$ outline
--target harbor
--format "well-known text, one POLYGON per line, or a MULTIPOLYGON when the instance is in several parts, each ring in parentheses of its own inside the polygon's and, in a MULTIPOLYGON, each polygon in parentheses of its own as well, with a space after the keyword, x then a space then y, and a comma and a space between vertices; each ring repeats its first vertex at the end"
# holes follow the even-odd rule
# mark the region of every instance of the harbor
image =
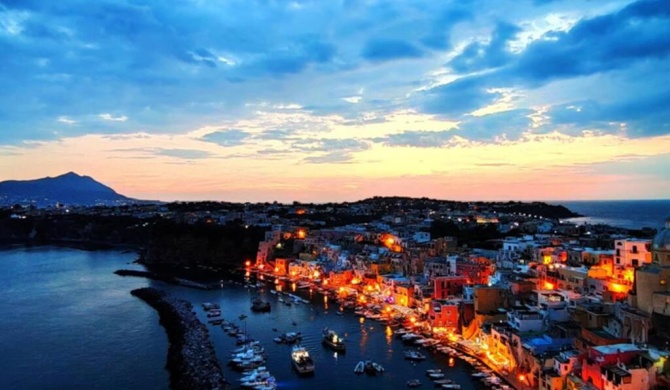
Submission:
MULTIPOLYGON (((252 365, 246 371, 227 365, 224 369, 226 377, 234 386, 238 384, 240 388, 311 388, 337 389, 341 388, 364 389, 407 388, 419 386, 458 389, 511 389, 501 378, 496 379, 493 371, 461 351, 420 335, 411 344, 403 340, 402 322, 384 323, 382 316, 367 312, 369 319, 353 306, 334 301, 325 290, 319 291, 313 287, 293 288, 288 282, 288 291, 278 291, 275 283, 255 280, 247 283, 227 281, 220 291, 205 292, 193 290, 184 290, 195 305, 197 297, 203 297, 199 304, 220 305, 222 325, 210 324, 210 334, 223 364, 234 348, 239 348, 240 339, 263 347, 264 357, 259 368, 252 365), (295 368, 291 357, 293 350, 297 345, 308 351, 313 364, 307 376, 295 368), (271 376, 271 382, 258 382, 256 387, 243 385, 243 380, 258 374, 271 376), (252 309, 254 302, 262 301, 272 306, 270 311, 261 313, 252 309), (231 329, 235 333, 237 337, 229 337, 231 329), (408 359, 409 355, 422 357, 408 359), (332 344, 325 340, 338 340, 332 344), (357 376, 356 369, 362 367, 357 376)), ((202 309, 197 313, 204 321, 209 311, 202 309)), ((405 323, 410 324, 408 317, 405 323)))

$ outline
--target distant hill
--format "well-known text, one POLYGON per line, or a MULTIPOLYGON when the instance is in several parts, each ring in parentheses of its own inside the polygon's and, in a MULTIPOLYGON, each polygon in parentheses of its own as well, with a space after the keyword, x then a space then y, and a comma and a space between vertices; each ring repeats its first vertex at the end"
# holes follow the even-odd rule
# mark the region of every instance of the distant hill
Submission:
POLYGON ((83 176, 70 172, 59 176, 42 178, 33 180, 10 180, 0 182, 0 204, 8 205, 32 203, 39 207, 60 203, 65 204, 88 205, 104 204, 108 205, 119 203, 131 202, 134 200, 117 193, 111 188, 99 182, 88 176, 83 176))

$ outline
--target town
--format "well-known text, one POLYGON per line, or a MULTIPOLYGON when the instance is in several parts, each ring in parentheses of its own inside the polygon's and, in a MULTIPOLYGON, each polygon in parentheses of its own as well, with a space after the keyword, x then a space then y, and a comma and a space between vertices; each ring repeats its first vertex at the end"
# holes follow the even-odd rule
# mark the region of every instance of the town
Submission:
MULTIPOLYGON (((557 213, 569 217, 570 213, 546 204, 449 202, 407 198, 375 198, 365 201, 340 205, 280 204, 178 204, 91 208, 12 208, 8 219, 18 223, 41 217, 100 215, 131 218, 127 228, 149 227, 158 220, 171 220, 184 225, 216 226, 234 223, 244 230, 263 231, 255 257, 247 256, 239 266, 247 276, 274 284, 277 291, 294 292, 302 288, 314 288, 345 310, 351 309, 361 316, 384 321, 398 329, 397 334, 412 334, 423 345, 452 348, 487 367, 517 389, 645 389, 670 387, 669 343, 670 337, 670 218, 661 231, 633 231, 602 225, 578 225, 557 217, 557 213)), ((183 257, 184 266, 214 269, 217 261, 201 257, 197 263, 183 257)), ((117 241, 123 241, 124 233, 115 232, 117 241)))

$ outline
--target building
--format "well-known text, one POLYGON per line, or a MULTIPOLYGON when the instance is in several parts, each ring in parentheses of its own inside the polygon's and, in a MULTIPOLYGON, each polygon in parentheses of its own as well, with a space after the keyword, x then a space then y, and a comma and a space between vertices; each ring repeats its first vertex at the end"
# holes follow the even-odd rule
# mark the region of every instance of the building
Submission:
POLYGON ((446 299, 451 296, 461 295, 463 292, 463 286, 468 284, 468 278, 464 276, 441 276, 433 278, 434 294, 434 299, 446 299))
POLYGON ((460 307, 459 302, 444 300, 432 300, 428 313, 429 322, 433 328, 445 328, 448 330, 456 330, 459 328, 460 320, 460 307))
POLYGON ((631 238, 624 239, 618 239, 614 241, 614 245, 615 249, 614 256, 615 265, 621 267, 631 266, 634 267, 638 267, 651 262, 651 240, 631 238))

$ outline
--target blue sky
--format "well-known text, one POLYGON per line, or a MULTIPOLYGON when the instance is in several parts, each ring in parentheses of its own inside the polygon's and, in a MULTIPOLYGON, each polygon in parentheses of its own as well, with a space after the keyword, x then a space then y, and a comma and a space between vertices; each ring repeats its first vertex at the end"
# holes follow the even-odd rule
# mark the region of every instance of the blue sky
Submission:
POLYGON ((484 191, 482 198, 532 198, 557 199, 568 195, 562 179, 542 192, 517 190, 533 184, 520 179, 519 172, 527 170, 530 178, 579 177, 587 188, 574 196, 587 199, 617 196, 606 189, 618 180, 639 180, 640 187, 622 192, 619 197, 670 198, 667 180, 670 145, 670 3, 666 0, 615 1, 485 0, 425 1, 166 1, 0 0, 0 152, 0 179, 39 177, 73 170, 93 176, 130 195, 175 198, 343 200, 378 194, 423 195, 402 183, 429 182, 425 195, 443 198, 468 198, 468 192, 447 185, 459 180, 484 190, 493 178, 504 178, 505 191, 484 191), (190 191, 172 189, 174 177, 199 183, 190 191), (314 189, 325 177, 337 185, 336 191, 314 189), (236 186, 236 174, 263 184, 236 186), (276 181, 276 167, 288 166, 285 180, 276 181), (538 150, 561 157, 534 156, 538 150), (525 159, 510 155, 524 150, 525 159))

